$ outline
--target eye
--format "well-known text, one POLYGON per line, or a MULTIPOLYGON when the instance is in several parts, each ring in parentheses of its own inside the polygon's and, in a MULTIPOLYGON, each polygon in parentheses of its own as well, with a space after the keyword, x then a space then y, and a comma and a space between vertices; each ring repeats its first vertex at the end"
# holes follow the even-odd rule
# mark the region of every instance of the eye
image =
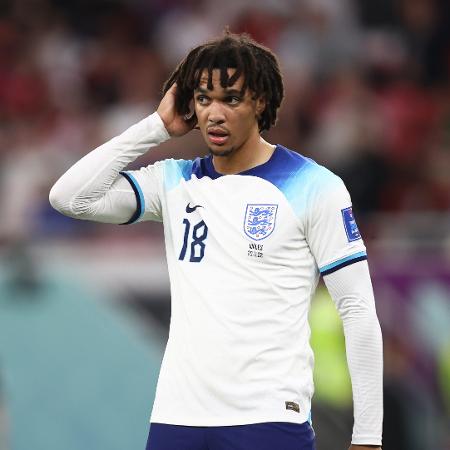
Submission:
POLYGON ((201 105, 206 105, 208 103, 209 99, 206 95, 200 94, 196 96, 196 101, 201 105))
POLYGON ((241 102, 241 98, 238 96, 229 96, 225 98, 226 103, 227 103, 231 105, 236 105, 240 103, 241 102))

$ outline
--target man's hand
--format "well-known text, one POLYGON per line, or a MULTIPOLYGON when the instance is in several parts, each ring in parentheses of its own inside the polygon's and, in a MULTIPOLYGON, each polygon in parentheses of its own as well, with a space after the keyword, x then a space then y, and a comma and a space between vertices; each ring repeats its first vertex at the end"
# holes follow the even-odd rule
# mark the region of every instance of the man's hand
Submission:
POLYGON ((157 111, 163 122, 168 133, 173 137, 178 137, 184 135, 194 128, 197 122, 195 114, 188 119, 178 114, 175 108, 176 83, 171 86, 164 96, 159 105, 157 111))
POLYGON ((349 450, 382 450, 380 446, 370 445, 360 445, 352 444, 349 448, 349 450))

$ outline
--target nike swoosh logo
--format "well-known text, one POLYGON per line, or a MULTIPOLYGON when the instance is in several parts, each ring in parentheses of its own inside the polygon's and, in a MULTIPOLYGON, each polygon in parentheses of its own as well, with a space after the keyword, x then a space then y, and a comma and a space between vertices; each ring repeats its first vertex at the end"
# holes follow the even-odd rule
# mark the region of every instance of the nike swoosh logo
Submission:
POLYGON ((190 203, 188 203, 188 205, 186 207, 186 213, 190 213, 194 212, 197 208, 203 208, 203 206, 201 205, 196 205, 192 207, 191 208, 190 203))

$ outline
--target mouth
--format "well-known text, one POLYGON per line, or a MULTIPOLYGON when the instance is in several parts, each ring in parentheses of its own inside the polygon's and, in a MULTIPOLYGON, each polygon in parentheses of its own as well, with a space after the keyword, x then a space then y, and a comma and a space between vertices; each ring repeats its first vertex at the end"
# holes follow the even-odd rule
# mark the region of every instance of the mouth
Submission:
POLYGON ((216 145, 224 145, 228 139, 229 138, 229 134, 227 131, 220 128, 209 128, 207 131, 207 135, 210 142, 216 145))

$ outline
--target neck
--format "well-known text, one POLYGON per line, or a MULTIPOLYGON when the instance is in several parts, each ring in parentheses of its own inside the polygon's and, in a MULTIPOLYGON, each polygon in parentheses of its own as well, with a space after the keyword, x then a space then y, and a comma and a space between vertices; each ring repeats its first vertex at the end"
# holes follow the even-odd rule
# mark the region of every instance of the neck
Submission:
POLYGON ((267 142, 258 133, 258 139, 254 142, 248 142, 242 147, 237 149, 230 154, 225 156, 219 156, 213 155, 213 164, 216 171, 221 174, 234 174, 242 172, 263 164, 269 160, 275 150, 275 146, 267 142))

